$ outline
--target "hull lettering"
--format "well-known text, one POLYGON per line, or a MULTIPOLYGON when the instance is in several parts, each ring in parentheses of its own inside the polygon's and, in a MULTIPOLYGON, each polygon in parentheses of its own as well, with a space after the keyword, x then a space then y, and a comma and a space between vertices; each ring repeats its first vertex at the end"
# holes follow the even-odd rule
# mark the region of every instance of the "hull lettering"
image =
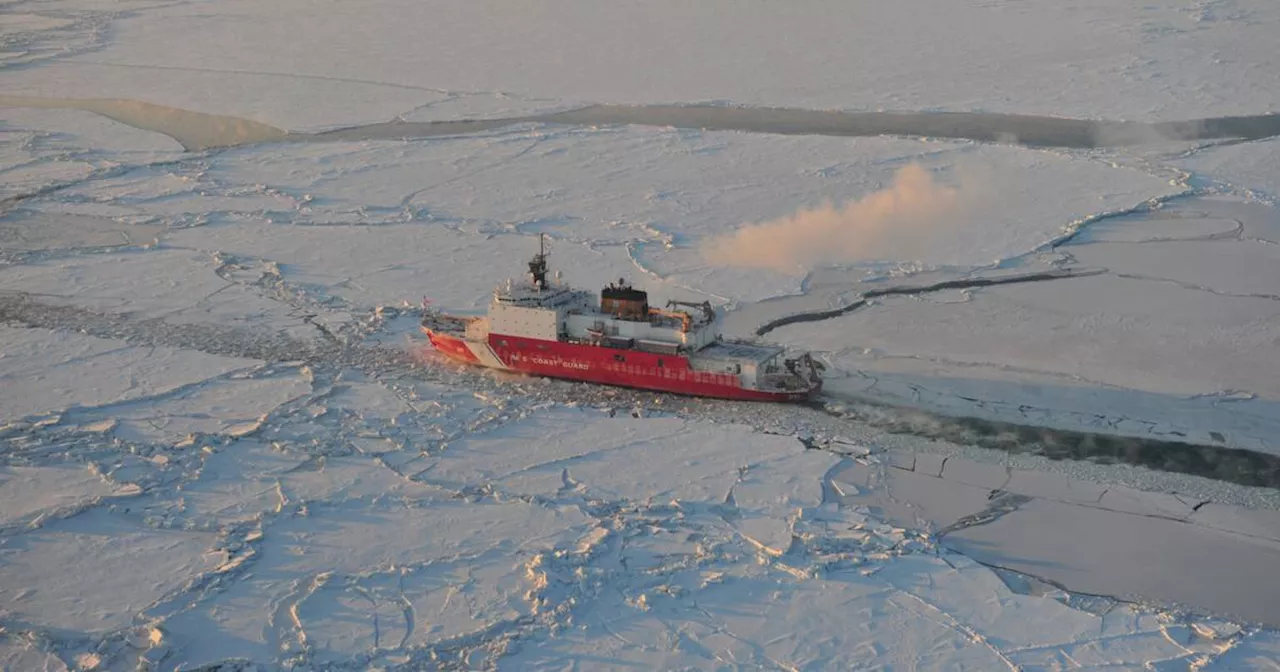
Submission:
POLYGON ((577 370, 588 370, 592 367, 586 362, 547 358, 539 356, 524 356, 517 354, 511 354, 511 360, 513 363, 522 361, 542 366, 553 366, 577 370))

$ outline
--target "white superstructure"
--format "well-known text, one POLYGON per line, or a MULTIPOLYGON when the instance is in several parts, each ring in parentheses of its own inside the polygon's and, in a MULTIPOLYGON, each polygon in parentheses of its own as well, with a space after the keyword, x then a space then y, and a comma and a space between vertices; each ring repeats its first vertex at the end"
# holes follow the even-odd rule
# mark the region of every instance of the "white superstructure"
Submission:
POLYGON ((545 263, 541 254, 530 265, 530 274, 522 281, 508 280, 494 290, 486 318, 477 318, 474 333, 478 336, 482 333, 551 341, 555 340, 593 344, 626 342, 630 348, 693 353, 721 339, 719 320, 710 304, 678 304, 698 308, 697 314, 678 310, 661 310, 648 307, 646 292, 631 288, 623 279, 603 290, 600 302, 592 292, 573 289, 559 279, 547 281, 545 263))

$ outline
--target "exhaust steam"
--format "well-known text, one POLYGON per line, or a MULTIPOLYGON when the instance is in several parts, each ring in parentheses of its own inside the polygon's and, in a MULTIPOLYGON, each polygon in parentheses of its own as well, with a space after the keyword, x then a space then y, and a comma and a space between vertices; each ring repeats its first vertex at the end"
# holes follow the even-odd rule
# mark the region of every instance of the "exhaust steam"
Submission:
POLYGON ((941 228, 962 219, 974 199, 974 189, 938 184, 929 171, 914 162, 896 172, 891 186, 840 206, 829 203, 770 221, 744 225, 735 232, 713 237, 704 243, 702 253, 705 260, 716 265, 761 268, 794 273, 798 268, 826 264, 914 257, 929 244, 929 238, 941 228))

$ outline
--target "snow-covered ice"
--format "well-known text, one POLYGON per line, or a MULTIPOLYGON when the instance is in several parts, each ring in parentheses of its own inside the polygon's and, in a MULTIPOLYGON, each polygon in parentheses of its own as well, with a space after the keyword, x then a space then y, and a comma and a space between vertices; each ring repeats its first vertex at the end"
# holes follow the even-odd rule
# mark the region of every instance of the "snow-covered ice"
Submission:
POLYGON ((121 511, 95 510, 44 524, 37 530, 5 540, 6 563, 0 569, 0 589, 8 617, 14 623, 52 630, 67 630, 91 636, 123 630, 133 623, 136 615, 171 593, 181 593, 192 578, 214 568, 217 559, 209 553, 215 535, 208 533, 158 528, 144 524, 140 516, 121 511), (41 579, 52 568, 58 568, 56 580, 41 579))
MULTIPOLYGON (((821 352, 849 377, 829 381, 831 392, 1044 426, 1098 429, 1135 436, 1154 436, 1241 447, 1275 454, 1280 371, 1274 371, 1280 327, 1275 246, 1258 237, 1278 220, 1274 210, 1253 204, 1205 199, 1193 203, 1165 205, 1154 213, 1118 217, 1096 224, 1056 249, 1057 263, 1088 270, 1082 277, 984 287, 954 292, 879 297, 866 307, 835 319, 784 326, 773 332, 778 338, 821 352)), ((921 285, 929 283, 875 278, 862 284, 862 293, 888 284, 921 285)), ((838 301, 858 296, 859 289, 833 283, 838 301)), ((826 307, 811 300, 797 309, 820 310, 826 307)), ((762 315, 786 314, 785 306, 762 315)))
MULTIPOLYGON (((746 13, 730 0, 700 3, 695 9, 674 0, 616 7, 580 0, 514 7, 491 0, 460 8, 400 0, 333 6, 320 13, 300 0, 268 3, 226 0, 213 13, 204 4, 129 3, 135 11, 116 19, 97 3, 67 3, 66 13, 84 22, 113 19, 110 31, 85 31, 93 49, 5 75, 12 94, 91 98, 135 98, 177 107, 250 118, 295 129, 379 121, 459 98, 499 98, 516 110, 560 102, 649 103, 715 101, 825 109, 957 109, 1078 116, 1175 118, 1268 112, 1277 83, 1273 7, 1264 0, 1126 5, 1096 0, 1082 4, 1038 3, 1028 6, 973 1, 939 4, 925 0, 853 9, 819 3, 802 7, 760 7, 746 13)), ((20 33, 29 37, 56 35, 53 27, 28 26, 20 33)), ((80 35, 67 26, 62 39, 80 35)))
POLYGON ((1275 150, 1279 11, 1261 0, 1050 3, 910 2, 871 7, 706 3, 359 3, 16 0, 0 4, 0 551, 0 668, 65 670, 542 668, 1273 669, 1280 650, 1274 574, 1280 545, 1280 218, 1275 150), (482 310, 495 284, 520 272, 542 233, 567 281, 591 289, 624 275, 662 301, 705 298, 724 310, 726 331, 811 350, 829 366, 821 405, 784 406, 698 400, 460 369, 431 354, 416 331, 421 300, 464 313, 482 310), (705 253, 739 228, 765 223, 785 264, 705 253), (838 237, 795 247, 790 239, 816 231, 838 237))
POLYGON ((936 531, 945 546, 992 566, 1019 571, 1091 594, 1161 603, 1212 613, 1233 613, 1237 618, 1276 624, 1280 619, 1271 582, 1186 581, 1204 567, 1227 576, 1263 576, 1280 558, 1280 513, 1245 509, 1113 485, 1107 487, 1035 471, 951 456, 937 470, 907 452, 869 465, 856 464, 832 476, 837 482, 855 485, 843 501, 865 505, 901 525, 923 525, 936 531))
POLYGON ((24 389, 24 394, 9 393, 0 398, 0 416, 7 421, 45 413, 72 410, 80 412, 107 405, 119 405, 142 399, 152 401, 182 392, 186 388, 251 367, 252 360, 221 357, 188 350, 134 347, 114 341, 70 333, 3 326, 0 331, 5 347, 0 362, 0 382, 6 390, 24 389))

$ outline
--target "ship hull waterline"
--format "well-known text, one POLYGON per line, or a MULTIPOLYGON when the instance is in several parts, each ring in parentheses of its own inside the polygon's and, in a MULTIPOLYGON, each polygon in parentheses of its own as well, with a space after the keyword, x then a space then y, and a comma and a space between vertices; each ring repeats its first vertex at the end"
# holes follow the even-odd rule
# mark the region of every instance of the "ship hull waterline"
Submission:
POLYGON ((423 330, 435 349, 450 359, 460 363, 539 376, 627 388, 719 399, 770 402, 794 402, 807 400, 820 391, 822 382, 803 390, 761 390, 741 387, 735 375, 693 371, 687 367, 687 360, 679 356, 667 356, 651 353, 493 335, 488 342, 471 341, 454 334, 438 332, 424 326, 423 330))

